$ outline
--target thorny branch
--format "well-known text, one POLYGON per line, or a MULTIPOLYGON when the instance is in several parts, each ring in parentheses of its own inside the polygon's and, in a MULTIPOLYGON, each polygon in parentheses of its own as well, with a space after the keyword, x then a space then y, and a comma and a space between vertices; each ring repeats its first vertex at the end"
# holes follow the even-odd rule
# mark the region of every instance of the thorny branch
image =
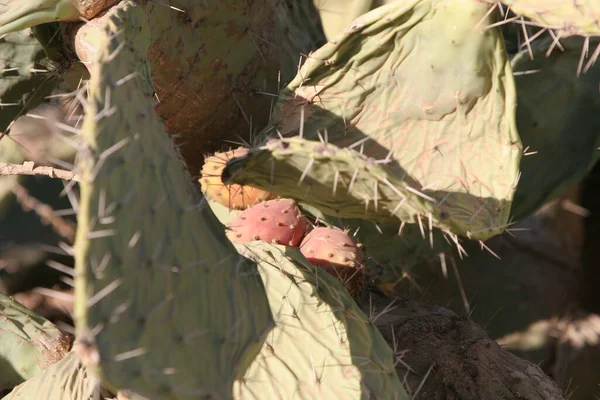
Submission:
POLYGON ((69 171, 47 166, 41 166, 35 167, 34 162, 28 161, 22 164, 0 163, 0 176, 19 175, 38 175, 47 176, 53 178, 58 178, 69 181, 79 181, 79 177, 76 173, 69 171))

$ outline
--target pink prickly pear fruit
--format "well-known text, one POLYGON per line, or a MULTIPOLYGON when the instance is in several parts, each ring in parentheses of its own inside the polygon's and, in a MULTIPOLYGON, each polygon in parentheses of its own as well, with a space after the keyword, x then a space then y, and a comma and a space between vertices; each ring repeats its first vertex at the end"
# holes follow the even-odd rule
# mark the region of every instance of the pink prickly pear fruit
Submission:
POLYGON ((274 197, 271 193, 248 185, 231 184, 225 185, 220 178, 227 162, 233 158, 240 157, 248 154, 248 149, 242 146, 235 149, 224 152, 218 152, 206 158, 202 168, 200 182, 203 193, 210 200, 216 201, 232 210, 246 209, 256 204, 274 197))
POLYGON ((324 269, 333 276, 343 281, 345 286, 351 295, 356 294, 362 286, 364 281, 364 255, 359 244, 350 237, 347 232, 336 228, 322 227, 315 228, 305 236, 300 245, 300 250, 305 257, 314 265, 324 269))
POLYGON ((298 247, 309 226, 307 218, 302 213, 295 201, 291 199, 274 199, 257 204, 239 213, 227 226, 227 235, 230 240, 236 242, 244 243, 256 240, 262 240, 271 243, 295 247, 298 247))

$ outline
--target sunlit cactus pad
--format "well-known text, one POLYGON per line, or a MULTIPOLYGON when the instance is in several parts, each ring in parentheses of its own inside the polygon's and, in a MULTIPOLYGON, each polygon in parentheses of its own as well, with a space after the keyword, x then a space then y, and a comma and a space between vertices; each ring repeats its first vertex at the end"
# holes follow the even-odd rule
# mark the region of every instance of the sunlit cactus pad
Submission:
POLYGON ((239 252, 256 261, 262 277, 276 325, 266 336, 264 346, 242 379, 235 383, 234 399, 381 399, 408 400, 408 396, 394 370, 394 354, 389 345, 339 282, 325 271, 311 265, 302 255, 299 249, 260 242, 236 245, 239 252))
MULTIPOLYGON (((374 159, 391 161, 387 167, 395 179, 433 199, 437 209, 453 222, 455 233, 482 239, 498 234, 506 227, 518 175, 521 145, 515 124, 516 91, 501 32, 497 29, 485 29, 497 16, 486 3, 452 0, 396 1, 361 16, 339 36, 311 54, 298 74, 279 98, 271 126, 265 129, 262 136, 280 134, 286 136, 299 135, 314 141, 322 140, 342 148, 349 147, 374 159)), ((416 220, 415 210, 407 209, 399 212, 410 215, 408 222, 416 220)))
MULTIPOLYGON (((262 146, 250 151, 246 156, 231 160, 223 172, 223 181, 255 186, 288 197, 298 199, 321 210, 326 214, 346 218, 362 218, 377 221, 389 221, 398 220, 418 224, 429 232, 434 226, 455 234, 468 234, 475 239, 484 239, 500 232, 502 227, 487 226, 488 221, 471 217, 469 213, 451 208, 445 202, 436 200, 437 192, 415 188, 414 181, 406 179, 396 163, 381 163, 352 149, 335 147, 335 145, 297 138, 273 139, 262 146)), ((483 214, 485 204, 481 204, 479 212, 483 214)))
MULTIPOLYGON (((529 18, 536 22, 537 24, 556 31, 561 31, 561 35, 565 36, 570 35, 593 35, 600 34, 600 3, 596 0, 502 0, 501 2, 510 7, 511 11, 515 13, 529 18)), ((490 3, 494 2, 486 0, 490 3)))
POLYGON ((152 93, 148 90, 145 51, 149 43, 148 28, 143 10, 133 2, 124 2, 78 33, 80 38, 98 49, 90 61, 91 77, 81 135, 85 145, 80 152, 77 166, 81 179, 81 196, 78 212, 78 228, 76 241, 75 312, 76 331, 80 344, 77 352, 86 365, 109 389, 129 389, 147 398, 176 399, 197 399, 200 394, 229 397, 236 376, 241 375, 253 357, 261 349, 264 332, 272 326, 272 319, 260 277, 253 263, 241 258, 206 205, 200 209, 197 189, 153 108, 152 93))

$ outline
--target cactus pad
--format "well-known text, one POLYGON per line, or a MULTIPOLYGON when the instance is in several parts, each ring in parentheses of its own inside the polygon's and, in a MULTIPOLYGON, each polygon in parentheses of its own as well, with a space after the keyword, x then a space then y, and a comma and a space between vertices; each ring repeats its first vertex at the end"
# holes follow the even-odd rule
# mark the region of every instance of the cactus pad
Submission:
POLYGON ((25 0, 4 0, 0 6, 0 35, 15 31, 50 22, 59 21, 79 21, 83 18, 87 19, 91 19, 101 11, 107 8, 119 0, 25 0))
MULTIPOLYGON (((311 54, 296 77, 279 97, 272 124, 263 131, 262 138, 276 132, 285 136, 299 135, 310 140, 323 140, 341 148, 350 147, 380 162, 387 160, 395 180, 403 182, 396 189, 422 193, 438 206, 417 206, 409 201, 398 210, 404 221, 415 222, 418 215, 434 214, 434 226, 443 227, 449 223, 440 221, 440 214, 453 225, 453 232, 476 238, 486 238, 502 232, 507 224, 518 175, 521 147, 515 123, 516 92, 500 29, 485 29, 494 19, 494 13, 488 13, 490 6, 483 3, 454 0, 395 1, 361 16, 339 36, 311 54)), ((374 203, 373 187, 378 183, 373 179, 367 182, 371 190, 370 201, 374 203)), ((346 173, 351 175, 354 168, 346 165, 346 173)), ((274 192, 279 190, 275 181, 274 192)))
POLYGON ((230 398, 234 379, 243 375, 246 367, 262 346, 263 334, 273 323, 257 267, 241 257, 227 239, 218 221, 207 206, 199 206, 198 192, 153 107, 151 86, 147 82, 149 69, 145 58, 150 36, 145 12, 132 1, 124 1, 77 32, 77 42, 96 49, 88 63, 91 72, 81 136, 84 143, 78 158, 81 193, 75 249, 75 318, 79 355, 86 366, 112 391, 128 389, 144 397, 178 400, 197 399, 200 394, 222 398, 230 398))
POLYGON ((362 286, 364 281, 364 274, 363 269, 364 259, 364 255, 360 247, 346 232, 336 228, 328 227, 317 227, 307 234, 300 244, 300 250, 305 257, 314 265, 321 267, 333 276, 336 277, 342 281, 351 295, 356 294, 362 286))
POLYGON ((230 240, 235 242, 244 243, 257 240, 267 241, 266 242, 296 247, 299 245, 307 230, 308 224, 306 217, 302 214, 295 201, 288 199, 276 199, 260 203, 238 214, 227 226, 228 230, 227 235, 230 240))
MULTIPOLYGON (((267 123, 272 99, 266 93, 276 93, 280 59, 278 39, 274 34, 277 24, 275 2, 256 0, 243 1, 237 0, 211 1, 185 0, 170 0, 166 6, 164 1, 142 1, 150 29, 151 41, 148 50, 148 61, 151 66, 152 78, 159 102, 155 108, 160 117, 164 120, 167 131, 175 137, 189 170, 194 174, 202 168, 202 158, 197 155, 219 151, 224 140, 237 141, 267 123)), ((286 73, 288 82, 297 70, 286 73)))
POLYGON ((561 32, 562 36, 575 35, 595 35, 600 34, 600 3, 596 0, 567 0, 502 0, 501 2, 509 6, 511 11, 515 13, 529 18, 545 27, 561 32))
POLYGON ((369 11, 374 3, 373 0, 313 0, 320 14, 325 34, 329 40, 333 40, 338 35, 359 16, 369 11))
MULTIPOLYGON (((223 171, 222 179, 227 185, 231 182, 258 187, 286 197, 293 198, 314 206, 327 214, 344 218, 359 218, 383 221, 397 220, 420 224, 429 228, 436 227, 460 234, 468 234, 475 239, 485 239, 502 231, 502 227, 488 226, 489 220, 471 217, 469 210, 457 210, 443 198, 439 202, 433 196, 440 193, 414 189, 394 163, 385 164, 349 148, 339 148, 334 145, 297 138, 271 139, 263 146, 253 149, 245 156, 231 160, 223 171)), ((486 208, 486 203, 480 202, 478 211, 483 217, 496 211, 486 208)), ((449 198, 452 193, 448 193, 445 197, 449 198)))
POLYGON ((69 335, 64 333, 44 318, 34 313, 16 301, 0 294, 0 329, 2 336, 0 343, 0 364, 2 368, 0 375, 0 389, 5 389, 16 385, 38 374, 63 358, 71 348, 71 340, 69 335))
POLYGON ((243 378, 236 383, 234 398, 241 399, 387 399, 407 400, 408 396, 394 371, 394 354, 379 332, 344 289, 341 283, 324 271, 312 265, 303 257, 298 248, 285 247, 261 242, 253 242, 245 244, 236 244, 238 251, 257 262, 277 326, 266 334, 264 346, 243 378))
POLYGON ((91 400, 98 397, 93 396, 96 382, 87 369, 81 365, 80 361, 74 352, 70 352, 64 358, 34 377, 14 388, 3 400, 47 399, 58 400, 91 400))
MULTIPOLYGON (((583 74, 576 76, 583 44, 586 39, 579 37, 561 39, 562 51, 554 51, 548 56, 544 55, 553 41, 550 37, 532 43, 533 61, 526 52, 519 53, 513 60, 514 71, 538 71, 534 74, 523 74, 516 77, 519 89, 517 114, 519 131, 528 154, 521 159, 522 175, 515 195, 512 213, 517 221, 531 214, 546 202, 555 198, 583 177, 596 163, 600 158, 600 113, 600 98, 598 94, 598 83, 600 79, 600 64, 591 65, 583 74)), ((600 45, 598 38, 589 38, 592 48, 600 45)))
POLYGON ((233 158, 243 156, 248 153, 248 149, 244 147, 239 147, 236 149, 220 153, 218 152, 206 158, 202 170, 202 176, 199 180, 204 194, 207 199, 217 202, 231 209, 245 209, 256 204, 269 199, 272 193, 253 187, 234 184, 230 185, 224 185, 221 179, 222 172, 226 165, 227 161, 233 158))
POLYGON ((58 77, 54 72, 54 68, 48 61, 43 47, 39 42, 31 29, 24 30, 0 36, 0 136, 18 116, 24 114, 42 102, 45 96, 49 96, 56 86, 58 77))

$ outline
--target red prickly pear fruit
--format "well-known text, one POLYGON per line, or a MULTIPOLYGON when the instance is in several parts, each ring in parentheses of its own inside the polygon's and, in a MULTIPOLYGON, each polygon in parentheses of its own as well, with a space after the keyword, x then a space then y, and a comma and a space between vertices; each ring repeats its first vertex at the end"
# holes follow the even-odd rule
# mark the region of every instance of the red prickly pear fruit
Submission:
POLYGON ((262 240, 271 243, 295 247, 298 247, 309 226, 307 218, 302 213, 294 200, 290 199, 277 199, 266 201, 255 205, 239 213, 227 226, 227 235, 230 240, 236 242, 244 243, 256 240, 262 240))
POLYGON ((322 227, 315 228, 305 236, 300 245, 300 250, 305 257, 314 265, 322 268, 335 277, 343 281, 346 288, 352 296, 358 293, 364 282, 364 255, 359 245, 346 232, 336 228, 322 227))
POLYGON ((215 201, 227 207, 231 210, 235 209, 240 210, 246 209, 256 204, 269 199, 273 197, 271 193, 251 186, 246 185, 232 184, 226 185, 222 182, 221 175, 227 162, 233 158, 244 156, 248 153, 248 149, 242 146, 236 149, 221 153, 218 152, 206 158, 202 168, 200 182, 202 190, 207 199, 215 201))

